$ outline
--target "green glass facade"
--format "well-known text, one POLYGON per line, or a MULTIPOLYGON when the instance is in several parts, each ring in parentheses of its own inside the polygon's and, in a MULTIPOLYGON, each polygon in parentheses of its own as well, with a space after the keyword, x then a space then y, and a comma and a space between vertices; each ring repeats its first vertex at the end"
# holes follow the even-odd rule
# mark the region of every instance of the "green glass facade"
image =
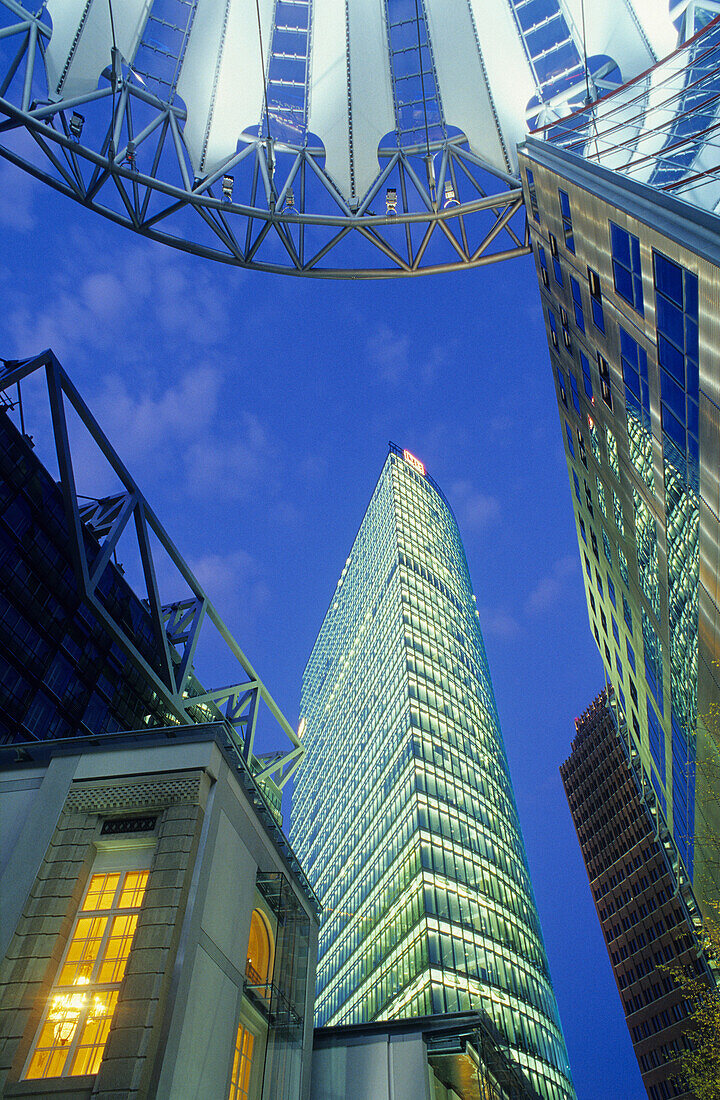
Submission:
POLYGON ((456 522, 443 495, 416 459, 392 446, 304 673, 301 713, 305 721, 306 756, 296 784, 291 817, 291 841, 323 905, 316 1024, 348 1024, 473 1009, 483 1011, 506 1040, 510 1054, 543 1098, 573 1098, 568 1062, 546 958, 467 563, 456 522))
POLYGON ((645 799, 668 838, 680 881, 690 885, 702 909, 720 901, 720 606, 718 584, 720 553, 720 360, 718 219, 657 191, 590 164, 569 153, 530 139, 521 150, 522 178, 535 195, 530 224, 548 336, 591 625, 615 699, 618 722, 641 766, 645 799), (563 228, 569 212, 573 227, 573 250, 564 245, 563 228))

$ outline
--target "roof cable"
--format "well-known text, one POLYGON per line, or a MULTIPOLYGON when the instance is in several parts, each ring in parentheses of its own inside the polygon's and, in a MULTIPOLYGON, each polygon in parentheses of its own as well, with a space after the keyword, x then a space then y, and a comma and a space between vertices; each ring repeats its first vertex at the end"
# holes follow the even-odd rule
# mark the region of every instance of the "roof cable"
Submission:
POLYGON ((429 128, 423 66, 422 46, 420 28, 420 19, 419 0, 415 0, 415 6, 419 71, 424 118, 424 123, 426 142, 426 154, 425 159, 428 183, 431 200, 434 204, 436 200, 436 190, 434 164, 432 155, 430 151, 429 128))

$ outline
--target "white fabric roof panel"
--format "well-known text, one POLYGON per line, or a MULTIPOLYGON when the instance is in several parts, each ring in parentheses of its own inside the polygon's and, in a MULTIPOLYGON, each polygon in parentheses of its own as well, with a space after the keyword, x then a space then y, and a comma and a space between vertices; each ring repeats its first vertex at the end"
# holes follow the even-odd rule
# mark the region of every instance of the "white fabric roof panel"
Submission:
MULTIPOLYGON (((495 108, 510 160, 510 171, 517 173, 518 167, 516 145, 527 136, 526 110, 528 102, 536 93, 535 80, 507 0, 469 0, 483 51, 483 57, 495 108), (487 38, 483 43, 483 32, 488 29, 487 38)), ((487 157, 487 137, 481 133, 472 137, 466 134, 474 153, 487 157)))
POLYGON ((668 0, 625 0, 633 9, 658 59, 665 57, 670 53, 674 51, 678 44, 678 34, 670 13, 668 0))
MULTIPOLYGON (((378 146, 396 126, 386 0, 312 0, 308 76, 308 130, 319 137, 326 151, 326 170, 349 205, 358 205, 379 173, 378 146)), ((526 136, 526 108, 537 93, 533 73, 509 0, 424 0, 423 6, 444 122, 464 132, 472 150, 494 170, 516 173, 516 145, 526 136)), ((272 40, 275 0, 258 0, 262 48, 259 35, 256 0, 198 0, 176 88, 187 108, 184 137, 195 174, 202 178, 217 170, 234 154, 244 133, 259 125, 263 110, 263 62, 267 73, 272 40)), ((109 0, 47 0, 54 29, 45 54, 50 94, 59 99, 92 92, 111 57, 112 37, 109 0)), ((631 79, 676 47, 676 33, 664 0, 584 0, 588 56, 608 55, 618 63, 624 80, 631 79)), ((118 49, 131 64, 155 0, 115 0, 112 7, 118 49)), ((535 5, 541 26, 558 10, 565 13, 578 49, 582 53, 582 0, 546 0, 535 5)))
POLYGON ((319 137, 326 150, 325 168, 343 197, 351 204, 358 204, 379 172, 377 150, 382 138, 396 128, 383 0, 314 0, 310 64, 308 130, 319 137))
MULTIPOLYGON (((53 24, 52 36, 46 49, 46 64, 49 92, 54 97, 68 98, 94 91, 97 87, 101 73, 110 64, 113 39, 108 0, 48 0, 47 9, 53 24)), ((152 0, 123 0, 113 7, 115 38, 119 50, 125 61, 132 62, 146 23, 152 0)))
POLYGON ((482 154, 489 163, 505 172, 509 169, 502 135, 493 107, 476 38, 472 15, 468 0, 427 0, 426 7, 428 30, 432 45, 439 94, 446 124, 457 127, 465 133, 474 151, 482 154), (473 88, 473 96, 467 96, 467 88, 473 88))
MULTIPOLYGON (((263 74, 255 0, 198 0, 196 11, 178 83, 178 93, 185 102, 187 110, 184 138, 196 174, 200 177, 210 174, 234 153, 243 130, 260 123, 264 101, 263 74)), ((273 0, 259 0, 263 55, 266 65, 271 41, 273 0)))
MULTIPOLYGON (((623 0, 613 3, 591 0, 584 4, 586 45, 588 58, 597 55, 608 55, 617 62, 624 81, 632 79, 675 48, 677 35, 669 16, 666 0, 623 0)), ((583 23, 582 0, 560 0, 561 5, 569 12, 575 31, 575 39, 582 54, 582 33, 583 23)))

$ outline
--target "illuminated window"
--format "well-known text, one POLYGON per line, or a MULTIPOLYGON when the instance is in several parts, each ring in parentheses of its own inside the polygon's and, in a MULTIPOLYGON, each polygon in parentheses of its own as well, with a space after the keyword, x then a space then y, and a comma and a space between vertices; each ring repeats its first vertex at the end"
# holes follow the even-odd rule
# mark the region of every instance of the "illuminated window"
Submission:
POLYGON ((598 351, 597 356, 601 393, 603 400, 611 411, 613 408, 612 392, 610 381, 610 369, 607 361, 598 351))
POLYGON ((557 240, 551 232, 549 236, 550 247, 554 273, 555 279, 558 285, 562 287, 563 285, 563 281, 561 265, 559 260, 557 240))
POLYGON ((596 272, 588 267, 588 277, 591 300, 591 306, 593 321, 596 327, 603 333, 605 333, 605 324, 600 279, 596 272))
POLYGON ((570 283, 574 309, 575 321, 581 332, 585 333, 585 325, 582 298, 580 287, 578 281, 572 276, 570 276, 570 283))
POLYGON ((553 347, 557 350, 559 349, 559 345, 557 333, 557 326, 555 317, 552 310, 548 309, 548 317, 551 334, 551 340, 553 347))
POLYGON ((229 1100, 249 1100, 254 1038, 253 1034, 241 1022, 237 1032, 234 1055, 229 1096, 229 1100))
POLYGON ((529 197, 532 215, 536 222, 540 221, 536 187, 534 178, 534 174, 530 169, 526 169, 526 173, 529 197))
POLYGON ((271 935, 266 920, 256 908, 252 914, 246 966, 246 975, 252 985, 264 986, 269 985, 271 978, 272 948, 271 935))
POLYGON ((541 277, 544 286, 549 287, 549 281, 545 249, 542 246, 538 245, 538 254, 541 271, 541 277))
POLYGON ((140 871, 111 871, 93 874, 82 903, 24 1075, 26 1079, 52 1078, 96 1074, 99 1068, 129 955, 149 872, 140 871))

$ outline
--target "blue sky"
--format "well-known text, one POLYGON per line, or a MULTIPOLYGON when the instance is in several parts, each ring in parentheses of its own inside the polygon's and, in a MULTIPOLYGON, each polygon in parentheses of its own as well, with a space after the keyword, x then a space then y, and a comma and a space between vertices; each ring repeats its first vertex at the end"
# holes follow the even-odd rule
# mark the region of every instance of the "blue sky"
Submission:
MULTIPOLYGON (((634 1100, 644 1095, 558 772, 574 734, 573 720, 602 688, 604 672, 587 624, 567 476, 534 270, 530 258, 463 273, 387 283, 306 281, 228 269, 154 245, 113 226, 0 163, 1 286, 3 310, 0 356, 22 358, 53 348, 292 724, 297 722, 302 670, 392 440, 418 454, 453 504, 464 539, 579 1100, 634 1100)), ((77 471, 80 491, 101 496, 114 486, 102 464, 80 440, 77 471)), ((47 416, 28 387, 29 428, 42 448, 47 416)), ((218 661, 199 670, 208 687, 229 682, 233 670, 218 661)), ((161 577, 168 599, 176 597, 169 572, 161 577)))

